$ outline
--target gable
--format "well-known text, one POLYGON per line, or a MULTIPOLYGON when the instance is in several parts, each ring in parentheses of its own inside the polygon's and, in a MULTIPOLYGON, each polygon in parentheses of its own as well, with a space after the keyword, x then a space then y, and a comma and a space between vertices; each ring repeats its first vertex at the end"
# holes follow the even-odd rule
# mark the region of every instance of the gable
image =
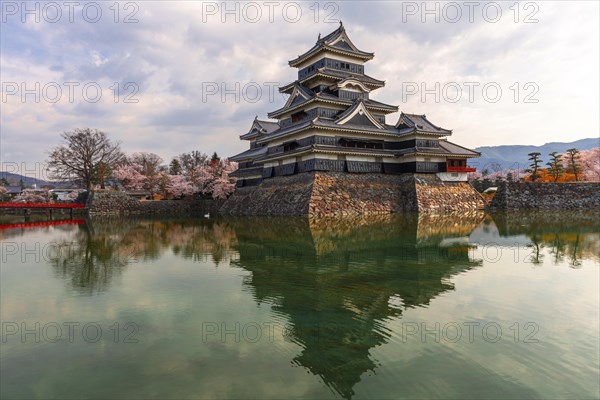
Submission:
POLYGON ((297 94, 293 99, 291 103, 290 102, 290 106, 293 106, 300 103, 304 102, 306 99, 302 96, 299 94, 297 94))
POLYGON ((353 50, 351 46, 344 40, 341 40, 332 45, 334 47, 346 50, 350 50, 351 51, 353 50))
POLYGON ((353 124, 365 126, 373 126, 379 129, 383 129, 383 125, 377 121, 377 119, 371 114, 362 101, 358 101, 354 106, 350 108, 340 116, 340 119, 336 123, 339 125, 349 124, 353 124))
POLYGON ((358 125, 362 125, 373 126, 377 127, 366 115, 362 114, 356 114, 356 115, 347 121, 346 123, 351 124, 358 125))

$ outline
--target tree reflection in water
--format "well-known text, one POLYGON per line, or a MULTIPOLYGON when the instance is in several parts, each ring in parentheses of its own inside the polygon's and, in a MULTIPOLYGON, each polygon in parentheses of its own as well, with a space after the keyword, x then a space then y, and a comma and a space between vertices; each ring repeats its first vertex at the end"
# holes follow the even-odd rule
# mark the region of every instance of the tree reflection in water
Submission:
POLYGON ((196 220, 155 220, 131 218, 95 218, 84 225, 80 225, 75 235, 64 239, 54 244, 48 253, 51 264, 57 276, 70 280, 71 286, 76 290, 86 294, 93 294, 107 290, 112 279, 119 275, 128 264, 159 259, 168 250, 184 258, 195 260, 204 260, 210 257, 215 264, 229 257, 231 245, 235 238, 233 230, 225 223, 216 221, 196 220))
POLYGON ((158 259, 168 251, 187 260, 226 263, 250 272, 244 279, 243 288, 251 293, 256 302, 271 304, 274 318, 286 324, 286 338, 302 347, 292 361, 321 378, 330 388, 343 397, 350 398, 363 373, 375 370, 377 363, 370 355, 373 348, 388 342, 393 334, 387 328, 389 320, 399 318, 407 308, 427 307, 434 298, 453 289, 452 277, 481 265, 483 261, 473 258, 468 236, 475 228, 491 231, 497 229, 500 236, 513 237, 524 235, 531 241, 533 261, 539 265, 544 262, 543 255, 552 254, 555 264, 566 260, 576 269, 584 258, 599 258, 598 213, 563 216, 557 213, 507 213, 488 216, 478 212, 465 215, 402 215, 347 219, 249 218, 219 220, 161 220, 126 218, 93 219, 86 225, 79 226, 72 240, 57 244, 52 254, 51 263, 57 275, 68 280, 74 289, 86 295, 106 291, 110 284, 130 263, 158 259))
POLYGON ((562 263, 566 260, 571 268, 580 268, 584 259, 600 260, 600 212, 596 210, 583 212, 571 211, 567 213, 561 212, 538 212, 517 213, 513 212, 497 213, 492 216, 501 236, 507 237, 519 235, 526 235, 531 241, 529 246, 531 250, 528 261, 538 265, 543 261, 543 249, 547 249, 553 257, 553 263, 557 265, 562 263))

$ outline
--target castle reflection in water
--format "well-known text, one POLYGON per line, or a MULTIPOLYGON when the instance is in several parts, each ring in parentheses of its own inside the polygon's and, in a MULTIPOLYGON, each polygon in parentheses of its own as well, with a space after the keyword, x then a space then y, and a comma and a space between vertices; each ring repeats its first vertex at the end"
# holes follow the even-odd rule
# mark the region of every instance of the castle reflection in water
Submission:
MULTIPOLYGON (((440 294, 454 290, 452 277, 483 265, 477 247, 490 231, 497 231, 498 237, 525 237, 533 255, 543 256, 540 248, 548 248, 557 261, 566 259, 576 268, 578 260, 597 257, 599 250, 599 220, 595 213, 564 217, 554 214, 502 214, 491 217, 480 211, 465 215, 395 215, 342 220, 336 219, 246 218, 219 220, 96 219, 75 227, 60 227, 65 231, 64 241, 56 243, 48 253, 55 276, 68 282, 71 287, 83 294, 92 295, 108 290, 112 279, 123 272, 131 262, 155 259, 167 251, 190 260, 212 260, 217 266, 224 262, 249 272, 243 282, 243 290, 250 292, 257 304, 269 303, 274 313, 285 316, 287 337, 303 349, 292 358, 294 363, 307 369, 340 395, 349 398, 363 373, 377 369, 376 361, 370 357, 370 350, 387 342, 391 334, 384 323, 390 319, 401 317, 404 310, 415 307, 426 307, 440 294)), ((4 240, 21 235, 20 230, 3 230, 0 234, 4 240)))

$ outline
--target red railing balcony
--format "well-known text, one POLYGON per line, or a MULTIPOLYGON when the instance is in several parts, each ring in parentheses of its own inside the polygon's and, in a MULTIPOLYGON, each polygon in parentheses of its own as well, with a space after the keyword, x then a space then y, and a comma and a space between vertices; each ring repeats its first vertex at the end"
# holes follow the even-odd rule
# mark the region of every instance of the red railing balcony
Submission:
POLYGON ((448 166, 447 168, 447 172, 476 172, 476 168, 469 167, 463 166, 448 166))

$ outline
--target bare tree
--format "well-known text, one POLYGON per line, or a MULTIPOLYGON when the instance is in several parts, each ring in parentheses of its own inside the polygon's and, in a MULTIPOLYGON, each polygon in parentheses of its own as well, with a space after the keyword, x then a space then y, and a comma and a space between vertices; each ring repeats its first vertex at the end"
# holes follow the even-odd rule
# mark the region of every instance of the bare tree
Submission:
POLYGON ((49 152, 48 167, 51 178, 57 180, 81 180, 87 189, 91 191, 92 185, 92 181, 99 165, 104 165, 113 168, 124 160, 124 156, 120 149, 119 143, 110 141, 105 133, 96 129, 84 128, 62 133, 61 136, 64 143, 49 152))

